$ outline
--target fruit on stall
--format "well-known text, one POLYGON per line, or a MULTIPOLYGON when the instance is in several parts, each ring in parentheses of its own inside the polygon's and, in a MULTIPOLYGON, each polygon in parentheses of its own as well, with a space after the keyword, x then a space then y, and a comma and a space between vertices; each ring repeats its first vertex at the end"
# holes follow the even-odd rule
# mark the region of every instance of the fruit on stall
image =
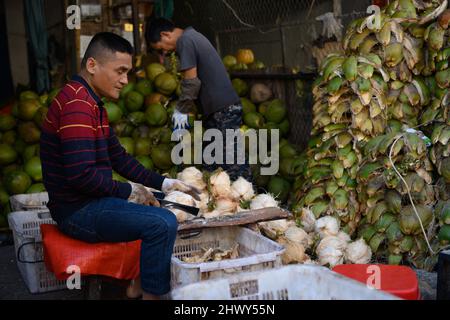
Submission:
POLYGON ((108 102, 104 104, 108 117, 108 120, 110 124, 113 124, 119 122, 123 115, 123 113, 121 109, 118 105, 118 104, 112 102, 108 102))
POLYGON ((223 57, 222 61, 227 70, 231 70, 229 69, 233 67, 233 66, 237 64, 237 58, 231 55, 227 55, 223 57))
POLYGON ((154 79, 154 83, 155 87, 161 94, 169 96, 177 89, 178 83, 177 79, 176 78, 173 74, 166 72, 160 74, 154 79))
POLYGON ((128 111, 131 112, 139 111, 143 106, 144 102, 144 96, 140 93, 136 91, 130 91, 126 96, 125 101, 125 105, 128 111))
POLYGON ((247 65, 253 63, 254 61, 254 54, 252 50, 248 49, 238 49, 236 56, 237 63, 242 63, 247 65))
POLYGON ((162 73, 166 72, 166 70, 164 66, 158 63, 150 63, 146 68, 146 74, 148 79, 153 82, 158 75, 162 73))

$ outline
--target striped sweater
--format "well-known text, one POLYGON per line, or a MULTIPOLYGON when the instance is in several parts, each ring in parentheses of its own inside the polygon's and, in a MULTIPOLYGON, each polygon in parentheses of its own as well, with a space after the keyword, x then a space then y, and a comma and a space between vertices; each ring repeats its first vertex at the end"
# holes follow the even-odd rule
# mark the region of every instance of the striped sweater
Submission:
POLYGON ((164 177, 158 174, 147 170, 122 147, 108 122, 107 114, 102 102, 81 76, 75 76, 70 82, 66 84, 50 105, 41 133, 40 150, 44 183, 49 195, 48 207, 54 220, 58 222, 85 206, 91 201, 103 197, 114 197, 127 199, 131 192, 131 184, 112 180, 112 170, 129 180, 160 190, 164 177))

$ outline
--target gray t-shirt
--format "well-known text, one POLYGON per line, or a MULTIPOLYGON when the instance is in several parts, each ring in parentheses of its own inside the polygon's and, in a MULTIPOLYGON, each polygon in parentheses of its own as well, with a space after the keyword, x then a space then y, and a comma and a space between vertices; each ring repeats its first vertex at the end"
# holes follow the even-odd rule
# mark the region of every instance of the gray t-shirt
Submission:
POLYGON ((176 43, 176 50, 180 60, 180 70, 183 71, 196 67, 198 76, 201 82, 201 88, 199 94, 199 98, 203 113, 205 117, 228 106, 235 104, 240 103, 239 97, 235 91, 227 74, 227 72, 217 52, 207 38, 191 27, 187 27, 176 43))

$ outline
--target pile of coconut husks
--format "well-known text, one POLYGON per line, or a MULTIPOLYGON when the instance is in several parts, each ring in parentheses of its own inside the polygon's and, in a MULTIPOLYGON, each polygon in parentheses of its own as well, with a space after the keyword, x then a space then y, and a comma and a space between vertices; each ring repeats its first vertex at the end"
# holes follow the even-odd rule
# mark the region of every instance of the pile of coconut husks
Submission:
POLYGON ((182 261, 188 263, 201 263, 214 261, 218 261, 230 259, 235 259, 239 257, 239 250, 238 252, 239 245, 237 242, 232 248, 225 250, 221 248, 202 248, 202 251, 194 254, 192 256, 186 257, 181 258, 182 261))

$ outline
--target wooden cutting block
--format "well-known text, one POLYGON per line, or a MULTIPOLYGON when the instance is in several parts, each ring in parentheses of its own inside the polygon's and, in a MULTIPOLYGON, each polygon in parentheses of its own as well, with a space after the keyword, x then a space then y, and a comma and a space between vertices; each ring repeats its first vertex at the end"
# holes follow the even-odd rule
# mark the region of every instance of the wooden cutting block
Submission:
POLYGON ((248 225, 260 222, 281 219, 287 219, 293 215, 288 211, 283 209, 273 207, 271 208, 266 208, 255 210, 241 212, 234 215, 217 217, 209 219, 201 218, 197 218, 180 223, 178 229, 179 233, 208 228, 248 225))

